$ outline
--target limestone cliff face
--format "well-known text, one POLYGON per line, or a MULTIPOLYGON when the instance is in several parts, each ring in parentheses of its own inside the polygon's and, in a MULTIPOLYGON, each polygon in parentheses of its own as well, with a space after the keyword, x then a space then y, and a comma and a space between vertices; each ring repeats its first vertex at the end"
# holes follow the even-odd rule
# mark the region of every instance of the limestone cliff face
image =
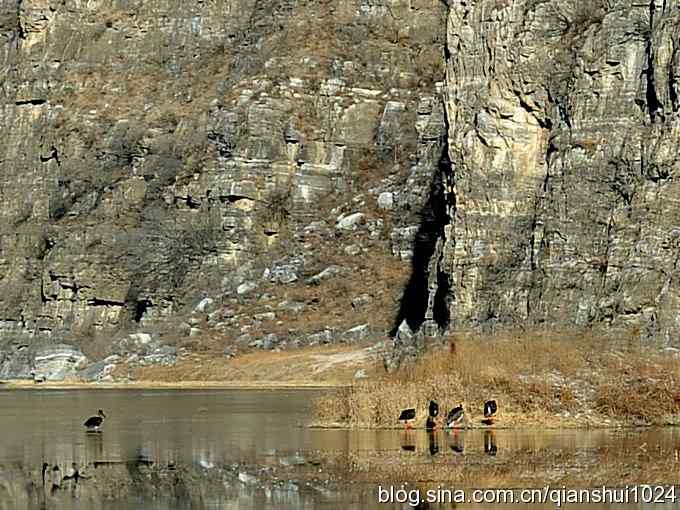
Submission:
POLYGON ((451 328, 489 325, 604 326, 632 331, 643 340, 654 338, 667 343, 678 341, 680 218, 678 99, 680 7, 676 1, 630 1, 452 0, 449 4, 446 47, 448 139, 451 164, 447 193, 448 221, 440 267, 450 288, 445 301, 451 328))
POLYGON ((470 327, 533 325, 632 329, 640 338, 674 342, 678 328, 677 260, 680 238, 677 183, 678 5, 670 1, 417 0, 135 1, 3 0, 0 4, 0 39, 2 74, 0 132, 0 337, 27 360, 26 345, 87 343, 94 357, 112 352, 107 343, 118 334, 167 332, 193 338, 191 348, 229 344, 230 353, 249 347, 275 347, 361 338, 401 325, 401 342, 408 345, 411 329, 430 334, 470 327))
MULTIPOLYGON (((375 310, 398 303, 402 285, 392 285, 376 273, 389 269, 407 277, 413 237, 442 149, 445 130, 442 102, 446 7, 439 2, 422 0, 329 2, 320 0, 114 1, 4 0, 0 3, 0 40, 2 73, 0 131, 0 335, 20 350, 29 336, 32 344, 110 341, 115 332, 156 330, 165 323, 178 334, 229 340, 246 335, 245 343, 275 329, 281 341, 321 330, 321 319, 335 329, 322 335, 325 340, 378 315, 375 310), (357 224, 338 221, 359 212, 357 224), (308 278, 334 266, 318 280, 308 278), (327 276, 342 275, 322 285, 327 276)), ((388 311, 379 320, 390 326, 394 314, 388 311)))

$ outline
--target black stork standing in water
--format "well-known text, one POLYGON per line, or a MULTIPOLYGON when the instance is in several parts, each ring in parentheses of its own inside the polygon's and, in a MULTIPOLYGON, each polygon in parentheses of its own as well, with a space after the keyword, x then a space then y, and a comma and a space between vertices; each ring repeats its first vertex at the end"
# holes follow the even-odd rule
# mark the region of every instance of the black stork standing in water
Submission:
POLYGON ((428 430, 432 430, 436 429, 436 425, 437 423, 435 418, 439 415, 439 405, 435 400, 431 400, 429 404, 428 413, 428 418, 426 427, 428 430))
POLYGON ((492 425, 495 419, 493 418, 497 411, 497 404, 495 400, 490 400, 485 402, 483 411, 484 417, 483 423, 487 425, 492 425))
POLYGON ((433 432, 436 428, 436 421, 430 416, 428 416, 426 422, 426 427, 425 427, 428 432, 433 432))
POLYGON ((414 420, 416 416, 416 412, 415 408, 412 408, 408 409, 402 410, 400 415, 398 419, 398 421, 404 421, 405 425, 405 428, 410 428, 410 426, 409 421, 414 420))
POLYGON ((447 426, 450 428, 454 428, 456 424, 462 420, 464 416, 464 410, 462 404, 457 407, 453 408, 448 414, 447 419, 447 426))
POLYGON ((93 416, 89 418, 84 422, 84 426, 90 431, 99 431, 99 427, 100 427, 103 421, 106 416, 103 411, 99 408, 97 416, 93 416))

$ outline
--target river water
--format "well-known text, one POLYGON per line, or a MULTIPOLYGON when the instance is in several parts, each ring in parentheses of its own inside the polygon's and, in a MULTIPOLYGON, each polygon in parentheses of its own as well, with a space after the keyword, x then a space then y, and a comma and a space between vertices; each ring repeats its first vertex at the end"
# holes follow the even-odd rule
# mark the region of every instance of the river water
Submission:
MULTIPOLYGON (((649 477, 648 483, 674 483, 679 467, 680 431, 673 429, 616 431, 464 431, 460 433, 388 430, 326 430, 307 427, 316 390, 77 390, 0 390, 0 510, 47 509, 213 509, 410 508, 409 503, 379 504, 377 498, 378 480, 373 475, 375 466, 397 465, 407 470, 406 478, 396 470, 394 479, 380 479, 380 486, 411 490, 414 486, 404 486, 409 467, 414 477, 422 473, 431 488, 437 483, 437 475, 455 467, 471 472, 468 485, 526 487, 558 482, 574 472, 580 487, 607 479, 606 462, 615 463, 621 480, 649 477), (86 432, 82 422, 102 408, 107 416, 100 433, 86 432)), ((492 504, 458 505, 446 504, 436 508, 503 508, 492 504)), ((629 508, 680 508, 678 504, 637 505, 629 508)), ((577 508, 599 509, 619 507, 593 504, 577 508)), ((534 505, 529 508, 549 508, 555 505, 534 505)))

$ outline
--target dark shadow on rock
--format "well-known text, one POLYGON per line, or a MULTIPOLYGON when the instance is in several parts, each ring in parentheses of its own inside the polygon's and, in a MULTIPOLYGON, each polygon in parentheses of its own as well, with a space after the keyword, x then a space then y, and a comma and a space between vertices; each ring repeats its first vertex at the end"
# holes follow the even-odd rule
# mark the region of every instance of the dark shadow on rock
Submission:
MULTIPOLYGON (((427 309, 429 292, 428 287, 428 268, 431 259, 436 249, 437 240, 444 237, 444 228, 449 222, 444 185, 444 176, 451 173, 452 169, 448 153, 448 146, 444 142, 438 166, 431 181, 429 196, 420 213, 420 224, 414 241, 411 276, 400 301, 400 308, 391 333, 392 337, 396 334, 401 323, 405 320, 412 331, 417 331, 424 322, 427 309)), ((435 297, 433 312, 433 319, 441 329, 445 329, 449 321, 449 316, 446 298, 449 292, 448 277, 440 272, 437 264, 437 274, 438 287, 435 297)))

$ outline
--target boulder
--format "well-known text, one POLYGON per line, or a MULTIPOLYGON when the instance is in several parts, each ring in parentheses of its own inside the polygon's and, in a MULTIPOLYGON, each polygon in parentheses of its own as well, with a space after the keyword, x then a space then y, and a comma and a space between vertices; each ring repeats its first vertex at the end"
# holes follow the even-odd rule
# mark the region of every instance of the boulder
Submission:
POLYGON ((138 360, 138 365, 162 365, 171 366, 176 364, 177 360, 177 349, 173 346, 164 345, 155 350, 154 352, 146 356, 142 357, 138 360))
POLYGON ((350 231, 356 230, 360 226, 365 223, 365 214, 358 212, 349 215, 341 217, 336 224, 336 229, 350 231))
POLYGON ((248 334, 249 333, 245 333, 237 337, 235 341, 240 344, 249 344, 253 339, 252 335, 248 334))
POLYGON ((284 301, 278 304, 278 308, 285 311, 295 313, 299 313, 303 311, 305 307, 303 303, 295 301, 284 301))
POLYGON ((361 324, 349 329, 343 333, 343 338, 348 341, 353 342, 362 340, 366 338, 370 335, 370 328, 369 324, 361 324))
POLYGON ((238 295, 244 295, 251 292, 257 288, 257 284, 253 282, 244 282, 237 287, 236 291, 238 295))
POLYGON ((265 312, 259 313, 254 315, 253 318, 258 321, 271 321, 275 320, 276 316, 277 315, 273 312, 269 311, 270 312, 265 312))
POLYGON ((114 351, 119 354, 133 353, 144 354, 151 352, 159 346, 159 341, 155 339, 148 333, 139 332, 131 334, 119 341, 114 351))
POLYGON ((393 209, 394 205, 394 196, 392 192, 383 192, 378 196, 377 203, 379 208, 385 210, 389 210, 393 209))
POLYGON ((0 350, 0 379, 29 379, 32 377, 31 373, 33 362, 31 354, 28 349, 22 346, 13 346, 5 350, 0 350))
POLYGON ((95 382, 108 381, 113 379, 111 375, 113 371, 116 367, 116 363, 120 361, 120 357, 116 355, 112 355, 98 362, 92 363, 79 373, 79 377, 88 382, 95 382))
POLYGON ((274 262, 270 270, 268 277, 269 281, 280 284, 289 284, 298 280, 299 274, 304 268, 304 257, 289 257, 284 259, 274 262))
POLYGON ((345 254, 349 255, 350 256, 355 256, 361 253, 361 251, 362 251, 360 246, 356 244, 352 244, 345 247, 344 250, 345 254))
POLYGON ((397 338, 402 340, 409 339, 413 337, 414 333, 408 324, 406 320, 403 320, 399 326, 397 332, 397 338))
POLYGON ((306 339, 306 343, 310 345, 325 344, 331 343, 335 334, 334 330, 328 329, 316 333, 308 335, 306 339))
POLYGON ((275 334, 271 333, 261 338, 253 341, 249 343, 249 347, 262 349, 267 350, 272 349, 279 341, 279 337, 275 334))
POLYGON ((214 302, 214 300, 208 297, 207 297, 203 299, 202 299, 195 308, 194 311, 201 313, 205 312, 214 302))
POLYGON ((308 285, 319 285, 323 281, 334 277, 341 272, 341 268, 337 266, 329 266, 329 267, 309 278, 304 282, 308 285))
POLYGON ((86 367, 88 363, 88 359, 77 347, 67 344, 59 344, 43 348, 37 351, 34 360, 34 366, 36 377, 42 377, 46 380, 51 381, 62 381, 69 378, 75 378, 78 372, 86 367))
POLYGON ((357 309, 362 307, 366 305, 371 302, 373 298, 369 295, 367 294, 363 294, 361 295, 356 297, 352 299, 351 306, 352 304, 352 308, 357 309))

